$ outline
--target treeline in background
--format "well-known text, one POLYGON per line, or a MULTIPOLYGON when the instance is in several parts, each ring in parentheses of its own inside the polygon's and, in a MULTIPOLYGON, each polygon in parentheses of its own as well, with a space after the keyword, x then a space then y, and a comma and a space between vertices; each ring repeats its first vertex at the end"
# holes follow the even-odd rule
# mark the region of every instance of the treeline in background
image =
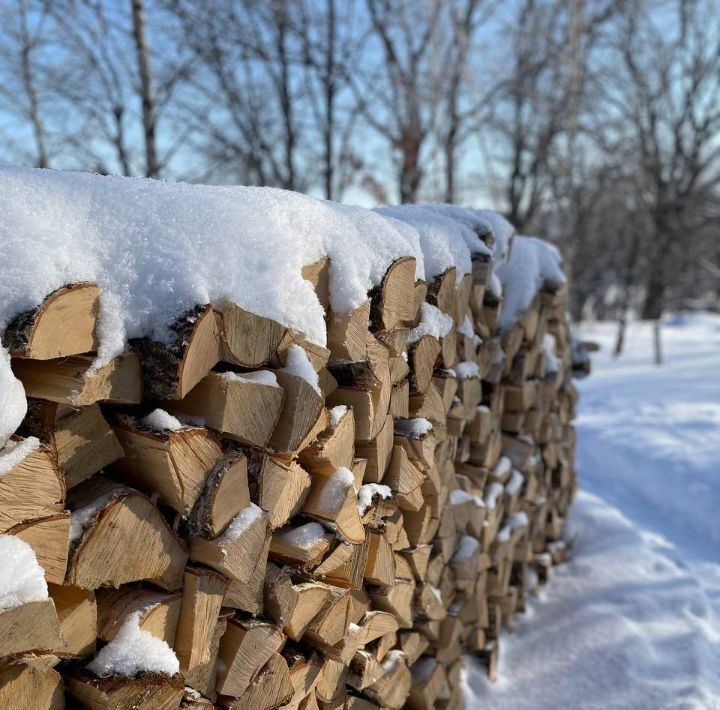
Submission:
POLYGON ((200 182, 269 185, 352 203, 444 201, 499 209, 525 234, 540 233, 560 245, 573 283, 572 317, 623 318, 628 312, 651 320, 672 309, 720 307, 720 0, 0 0, 0 160, 50 167, 200 182))

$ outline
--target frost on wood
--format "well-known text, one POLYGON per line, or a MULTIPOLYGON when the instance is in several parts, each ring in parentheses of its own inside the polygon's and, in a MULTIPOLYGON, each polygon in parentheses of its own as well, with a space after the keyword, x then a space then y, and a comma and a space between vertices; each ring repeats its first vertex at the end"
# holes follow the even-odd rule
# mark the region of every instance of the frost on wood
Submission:
POLYGON ((99 651, 95 658, 87 665, 87 669, 100 677, 115 675, 132 677, 143 671, 173 675, 179 672, 179 662, 174 652, 166 642, 139 628, 139 621, 142 614, 142 610, 130 615, 113 639, 99 651))
POLYGON ((338 427, 337 426, 348 411, 348 407, 345 405, 338 405, 329 409, 330 413, 330 424, 332 428, 338 427))
POLYGON ((0 611, 18 607, 33 601, 41 601, 48 598, 48 590, 43 569, 38 562, 35 553, 30 545, 14 535, 0 535, 0 611))
POLYGON ((457 378, 462 379, 467 379, 479 377, 480 371, 477 362, 467 361, 465 362, 461 362, 457 364, 452 368, 457 378))

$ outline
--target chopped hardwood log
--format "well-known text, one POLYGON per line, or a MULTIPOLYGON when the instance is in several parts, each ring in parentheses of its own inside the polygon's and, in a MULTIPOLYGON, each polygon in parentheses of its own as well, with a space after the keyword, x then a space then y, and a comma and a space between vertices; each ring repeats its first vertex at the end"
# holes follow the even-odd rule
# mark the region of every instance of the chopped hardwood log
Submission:
POLYGON ((373 605, 378 610, 387 612, 393 615, 397 620, 400 628, 411 628, 413 624, 413 597, 415 589, 415 581, 405 580, 398 580, 393 587, 380 587, 372 589, 368 592, 373 605))
POLYGON ((123 450, 97 404, 78 408, 39 399, 29 398, 27 414, 19 431, 25 436, 36 436, 52 451, 65 478, 66 487, 71 488, 122 456, 123 450))
POLYGON ((51 453, 43 448, 34 449, 29 442, 14 438, 0 452, 0 470, 4 471, 0 477, 0 534, 25 521, 60 514, 64 506, 65 494, 64 480, 51 453), (25 451, 26 455, 17 462, 20 451, 25 451), (32 496, 28 496, 28 491, 32 491, 32 496))
MULTIPOLYGON (((285 394, 280 415, 276 426, 268 443, 270 447, 279 452, 294 452, 299 450, 309 443, 309 435, 316 425, 324 410, 322 396, 303 378, 280 371, 276 373, 279 383, 283 388, 285 394)), ((321 432, 326 426, 320 426, 321 432)))
POLYGON ((270 530, 267 514, 253 503, 239 512, 221 535, 213 539, 194 537, 190 543, 190 559, 205 565, 231 579, 244 583, 249 582, 259 563, 264 565, 263 551, 270 536, 270 530))
POLYGON ((96 647, 97 626, 97 606, 95 592, 68 585, 63 585, 48 583, 49 594, 54 601, 59 621, 63 645, 58 652, 59 656, 81 657, 94 652, 96 647))
POLYGON ((416 261, 414 257, 403 257, 394 261, 388 269, 384 276, 381 284, 374 295, 372 301, 372 320, 380 329, 390 330, 399 326, 411 325, 415 315, 415 279, 416 261))
POLYGON ((326 599, 319 613, 312 619, 305 632, 304 637, 305 641, 317 645, 323 650, 336 645, 345 637, 351 620, 349 616, 351 612, 351 596, 348 590, 330 586, 330 594, 326 599))
POLYGON ((427 301, 441 310, 442 312, 455 318, 457 307, 456 276, 456 267, 450 267, 444 272, 428 284, 427 301))
POLYGON ((250 369, 255 369, 269 362, 276 352, 287 330, 285 326, 269 318, 254 314, 233 303, 227 303, 215 308, 220 317, 221 357, 224 361, 250 369))
POLYGON ((439 341, 433 335, 424 335, 411 345, 408 350, 408 358, 411 375, 410 381, 413 392, 421 394, 425 392, 430 384, 437 359, 441 352, 441 346, 439 341))
POLYGON ((33 601, 16 607, 0 610, 0 657, 34 651, 62 651, 64 644, 61 633, 59 620, 53 600, 49 598, 39 601, 33 601))
POLYGON ((127 585, 119 589, 101 589, 97 591, 97 619, 98 627, 97 636, 102 640, 108 642, 114 638, 129 616, 139 612, 138 621, 139 628, 165 641, 172 647, 175 643, 175 638, 182 597, 180 593, 169 594, 146 588, 127 585))
POLYGON ((172 678, 160 674, 144 673, 137 678, 121 678, 111 677, 99 679, 88 673, 76 672, 65 676, 67 692, 79 702, 81 707, 91 710, 123 710, 128 707, 137 710, 174 710, 179 707, 184 692, 183 679, 179 676, 172 678))
POLYGON ((321 525, 315 521, 304 525, 287 527, 273 533, 270 548, 270 557, 277 560, 298 566, 304 569, 311 569, 319 564, 328 550, 333 538, 332 534, 325 532, 321 525))
POLYGON ((220 642, 219 657, 224 665, 218 676, 217 685, 218 692, 223 695, 239 698, 245 693, 257 673, 283 645, 284 637, 278 627, 259 620, 231 618, 228 622, 227 629, 220 642))
POLYGON ((330 297, 329 282, 330 260, 328 257, 322 257, 318 260, 302 267, 302 277, 311 283, 321 304, 326 311, 329 309, 330 297))
POLYGON ((332 587, 323 583, 313 581, 307 582, 293 583, 290 569, 283 570, 273 564, 269 564, 265 578, 264 591, 264 612, 275 623, 282 627, 284 633, 293 640, 300 640, 311 621, 318 615, 330 596, 332 587))
POLYGON ((369 300, 361 305, 348 313, 337 313, 331 312, 328 317, 328 334, 327 341, 331 354, 331 361, 356 362, 366 359, 370 314, 371 308, 369 300))
POLYGON ((363 479, 367 483, 378 483, 382 481, 391 459, 394 433, 392 416, 388 415, 377 436, 372 441, 356 441, 355 454, 368 460, 363 479))
POLYGON ((365 533, 357 506, 357 494, 354 487, 354 478, 351 472, 345 468, 340 468, 331 475, 315 474, 312 478, 311 488, 302 508, 302 512, 309 517, 331 525, 335 529, 339 536, 347 542, 359 544, 365 541, 365 533))
POLYGON ((62 676, 51 667, 47 667, 32 661, 0 667, 0 707, 16 710, 62 710, 65 706, 62 676))
POLYGON ((314 571, 314 576, 334 585, 344 587, 357 588, 361 587, 367 556, 367 538, 365 543, 360 545, 355 544, 339 543, 314 571))
POLYGON ((220 698, 221 706, 233 710, 272 710, 284 705, 292 698, 294 690, 287 662, 280 653, 273 653, 270 658, 258 672, 253 679, 251 684, 240 698, 234 699, 220 698))
POLYGON ((74 513, 71 522, 71 541, 76 545, 71 553, 66 582, 89 590, 103 586, 118 586, 129 582, 147 580, 169 591, 179 590, 188 554, 185 544, 175 535, 157 509, 147 497, 131 489, 110 485, 103 481, 75 493, 70 503, 74 513), (142 539, 142 546, 136 543, 142 539))
POLYGON ((131 352, 117 357, 94 369, 94 358, 87 356, 74 356, 57 360, 38 360, 20 359, 13 361, 13 372, 22 382, 27 395, 71 406, 85 406, 100 401, 118 404, 139 404, 142 398, 143 388, 140 361, 136 353, 131 352))
POLYGON ((221 445, 216 436, 202 427, 189 427, 177 430, 160 430, 144 427, 129 417, 120 417, 115 433, 124 451, 124 456, 112 468, 120 478, 148 494, 159 493, 161 500, 178 512, 186 515, 191 511, 201 493, 209 473, 222 456, 221 445))
POLYGON ((220 641, 226 630, 231 610, 221 610, 220 616, 215 626, 210 645, 210 656, 207 662, 198 664, 193 668, 183 672, 186 684, 202 693, 206 697, 212 700, 216 699, 216 681, 218 670, 218 657, 220 641))
POLYGON ((56 515, 39 518, 21 523, 9 529, 6 534, 13 535, 23 540, 32 547, 37 559, 45 574, 46 582, 58 584, 62 584, 66 574, 69 549, 70 521, 70 515, 64 512, 56 515))
POLYGON ((258 561, 250 578, 247 582, 232 579, 223 600, 223 605, 229 607, 249 612, 254 615, 263 613, 263 587, 271 540, 268 535, 261 550, 258 561))
POLYGON ((284 390, 278 386, 264 383, 270 381, 267 376, 248 373, 241 375, 227 373, 209 373, 185 398, 168 405, 173 412, 180 412, 203 421, 208 426, 231 438, 250 445, 263 447, 267 444, 278 421, 284 397, 284 390))
POLYGON ((83 282, 60 288, 48 295, 38 307, 16 315, 8 324, 3 335, 3 343, 13 357, 18 357, 45 360, 93 352, 98 348, 96 325, 99 309, 100 291, 96 284, 89 282, 83 282))
POLYGON ((190 534, 195 537, 201 536, 213 538, 221 534, 239 512, 251 504, 248 482, 248 462, 246 456, 240 451, 230 450, 217 462, 205 481, 204 489, 196 501, 187 522, 190 534))
POLYGON ((365 581, 370 584, 392 586, 395 580, 396 575, 395 560, 391 544, 387 540, 384 535, 379 532, 373 531, 369 531, 368 551, 364 576, 365 581))
POLYGON ((393 386, 390 400, 389 411, 392 416, 396 418, 406 418, 410 416, 409 411, 410 383, 406 380, 393 386))
POLYGON ((397 500, 399 506, 402 510, 417 511, 422 507, 423 499, 421 488, 425 477, 422 471, 414 462, 409 459, 405 450, 402 446, 395 445, 390 463, 382 482, 391 488, 397 500))
POLYGON ((401 650, 390 654, 383 664, 385 673, 380 679, 366 689, 365 692, 370 698, 383 707, 394 708, 399 708, 403 707, 411 689, 412 681, 411 674, 406 664, 406 660, 401 650))
POLYGON ((252 460, 251 466, 253 479, 256 483, 258 504, 265 510, 269 512, 271 529, 274 530, 286 524, 288 520, 300 511, 309 491, 311 480, 309 474, 296 462, 292 461, 287 463, 278 458, 264 454, 260 454, 252 460))
POLYGON ((355 429, 353 411, 341 405, 331 410, 331 421, 329 427, 323 431, 313 443, 300 452, 299 459, 305 470, 314 473, 329 475, 339 468, 351 468, 354 457, 354 449, 355 429))
POLYGON ((143 338, 133 341, 133 346, 141 356, 146 396, 154 400, 171 400, 183 398, 204 378, 221 357, 221 338, 215 313, 209 305, 199 305, 187 311, 167 328, 171 338, 167 343, 156 342, 148 338, 143 338))

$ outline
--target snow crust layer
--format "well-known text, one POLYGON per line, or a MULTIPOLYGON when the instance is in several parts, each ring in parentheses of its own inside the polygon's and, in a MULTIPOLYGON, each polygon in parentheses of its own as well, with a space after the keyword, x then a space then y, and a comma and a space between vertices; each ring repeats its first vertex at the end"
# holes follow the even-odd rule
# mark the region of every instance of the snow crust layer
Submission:
POLYGON ((142 612, 138 611, 130 615, 112 640, 98 652, 96 656, 87 666, 88 670, 101 677, 116 675, 132 677, 143 671, 173 675, 179 672, 179 662, 172 648, 163 640, 139 628, 139 623, 142 612))
POLYGON ((35 553, 30 545, 19 538, 12 535, 0 535, 0 611, 17 607, 35 601, 41 601, 48 598, 48 590, 43 570, 37 560, 35 553))

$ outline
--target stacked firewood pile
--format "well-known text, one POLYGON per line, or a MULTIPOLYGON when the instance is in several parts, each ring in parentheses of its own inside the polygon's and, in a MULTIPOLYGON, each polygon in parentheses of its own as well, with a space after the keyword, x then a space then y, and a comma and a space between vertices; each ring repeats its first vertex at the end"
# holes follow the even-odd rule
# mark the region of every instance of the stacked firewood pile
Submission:
MULTIPOLYGON (((179 708, 457 708, 463 705, 460 683, 463 653, 477 655, 494 677, 501 634, 565 551, 560 535, 575 488, 571 343, 565 315, 566 286, 546 281, 515 325, 498 328, 504 297, 491 284, 492 262, 480 256, 460 281, 452 268, 431 282, 416 281, 413 256, 396 260, 362 306, 349 313, 331 312, 327 257, 302 269, 326 310, 327 348, 310 342, 303 334, 230 303, 195 308, 171 326, 172 342, 133 341, 125 355, 97 363, 99 287, 92 283, 69 284, 10 322, 2 338, 29 401, 25 422, 0 455, 0 542, 11 536, 29 544, 47 582, 48 594, 17 604, 0 595, 0 708, 179 708)), ((24 554, 20 543, 3 547, 3 554, 24 554)))

